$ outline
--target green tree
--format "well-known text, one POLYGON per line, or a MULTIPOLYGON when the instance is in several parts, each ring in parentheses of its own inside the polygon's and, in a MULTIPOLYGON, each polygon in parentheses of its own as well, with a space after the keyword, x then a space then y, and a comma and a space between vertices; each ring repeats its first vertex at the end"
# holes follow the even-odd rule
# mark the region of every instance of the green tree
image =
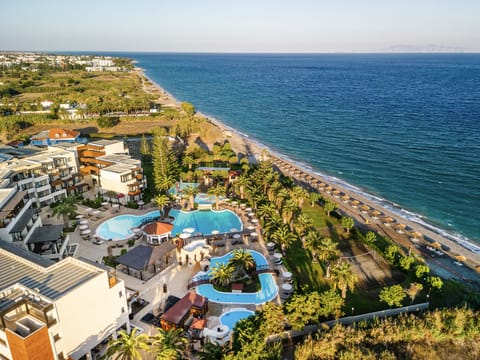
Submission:
POLYGON ((311 207, 314 207, 317 202, 322 198, 320 194, 316 192, 310 192, 309 195, 309 199, 311 207))
POLYGON ((375 232, 371 231, 369 231, 365 234, 365 238, 364 239, 366 244, 371 245, 373 245, 376 241, 376 236, 375 232))
POLYGON ((315 230, 310 230, 307 234, 305 238, 305 248, 310 251, 311 255, 314 262, 317 261, 317 250, 319 249, 322 238, 320 234, 320 233, 315 230))
POLYGON ((291 196, 299 207, 302 208, 303 206, 304 201, 309 198, 309 194, 308 193, 303 187, 299 186, 294 186, 291 191, 291 196))
POLYGON ((427 279, 427 284, 433 289, 439 290, 443 287, 443 283, 442 279, 436 276, 429 276, 427 279))
POLYGON ((225 187, 223 185, 217 184, 217 185, 209 189, 208 192, 209 195, 213 195, 215 198, 215 203, 216 203, 215 207, 218 211, 219 209, 219 205, 220 197, 225 197, 226 193, 225 187))
MULTIPOLYGON (((309 216, 302 213, 295 219, 294 224, 294 228, 298 235, 303 238, 309 230, 313 228, 313 221, 309 216)), ((272 205, 274 204, 269 203, 272 205)))
POLYGON ((60 201, 53 209, 52 214, 58 217, 62 217, 63 219, 65 229, 69 228, 69 217, 73 217, 76 213, 77 209, 77 205, 78 199, 74 196, 67 196, 60 201))
POLYGON ((181 105, 182 110, 189 116, 192 117, 195 113, 195 107, 190 103, 186 102, 182 102, 181 105))
POLYGON ((162 194, 158 194, 153 200, 155 204, 159 209, 163 217, 167 217, 165 216, 168 214, 164 213, 164 209, 169 206, 171 200, 169 196, 162 194))
POLYGON ((158 190, 164 192, 168 191, 175 182, 178 177, 178 168, 176 158, 166 135, 165 129, 161 128, 154 129, 153 138, 153 150, 152 155, 153 171, 155 187, 158 190))
POLYGON ((390 245, 386 248, 385 253, 385 257, 390 263, 394 264, 398 255, 400 250, 399 250, 398 246, 394 245, 390 245))
POLYGON ((295 234, 291 232, 289 228, 285 226, 282 226, 282 227, 278 229, 272 234, 272 238, 281 246, 282 250, 289 248, 296 239, 296 238, 295 234))
POLYGON ((193 209, 195 205, 195 196, 199 191, 197 187, 189 185, 182 190, 183 195, 189 199, 189 205, 190 209, 193 209))
POLYGON ((272 302, 268 302, 263 305, 261 314, 263 320, 261 326, 262 333, 266 336, 280 333, 280 332, 284 331, 285 323, 285 315, 283 312, 283 307, 272 302))
POLYGON ((143 133, 140 142, 140 154, 144 157, 151 155, 151 150, 150 145, 146 137, 145 136, 143 133))
POLYGON ((243 201, 245 195, 245 191, 246 187, 250 185, 250 178, 243 174, 236 178, 235 182, 235 186, 238 187, 240 195, 240 197, 243 201))
POLYGON ((420 283, 413 282, 415 283, 411 283, 409 287, 406 291, 406 293, 410 298, 412 303, 413 303, 415 298, 423 289, 423 285, 420 283))
POLYGON ((190 154, 186 154, 183 158, 182 164, 188 167, 188 170, 192 170, 192 165, 195 163, 194 160, 193 156, 190 154))
POLYGON ((147 334, 137 334, 137 328, 134 328, 129 334, 123 330, 119 330, 117 339, 113 339, 108 343, 105 357, 106 359, 123 360, 141 360, 145 357, 142 355, 150 350, 148 338, 147 334))
POLYGON ((386 303, 391 307, 394 305, 401 308, 403 299, 407 296, 405 292, 401 286, 397 284, 392 286, 383 288, 380 292, 379 296, 380 300, 386 303))
POLYGON ((420 279, 421 278, 425 275, 429 273, 430 272, 430 268, 426 265, 422 264, 420 264, 415 267, 415 273, 416 277, 420 279))
POLYGON ((326 212, 327 216, 330 216, 330 213, 335 210, 338 206, 338 204, 329 200, 326 200, 324 203, 324 211, 326 212))
POLYGON ((182 329, 175 329, 163 330, 162 328, 158 328, 158 333, 153 336, 151 341, 152 349, 155 353, 158 360, 184 359, 186 355, 188 340, 185 333, 182 329))
POLYGON ((232 256, 229 261, 228 264, 233 267, 235 271, 239 272, 244 276, 247 272, 256 268, 256 263, 251 253, 243 249, 236 249, 232 251, 232 256))
POLYGON ((226 354, 227 355, 232 351, 230 351, 228 343, 224 345, 220 345, 216 343, 212 343, 208 342, 203 345, 201 350, 198 354, 198 359, 201 360, 221 360, 225 359, 226 354))
POLYGON ((411 256, 402 256, 399 261, 400 266, 403 270, 408 271, 414 263, 416 259, 411 256))
POLYGON ((333 285, 333 289, 340 289, 343 300, 346 298, 346 294, 348 289, 353 290, 358 279, 355 273, 353 272, 350 264, 346 262, 342 262, 333 266, 331 270, 331 277, 330 279, 333 285))
POLYGON ((319 260, 323 262, 326 268, 326 278, 330 278, 330 266, 329 261, 337 258, 341 253, 338 247, 338 243, 334 242, 331 238, 322 238, 316 250, 319 260))
POLYGON ((341 219, 341 223, 343 228, 345 229, 348 234, 350 231, 354 226, 354 219, 350 217, 344 216, 341 219))
POLYGON ((231 281, 234 272, 234 268, 233 267, 223 263, 217 263, 211 270, 211 278, 213 282, 222 286, 227 286, 231 281))

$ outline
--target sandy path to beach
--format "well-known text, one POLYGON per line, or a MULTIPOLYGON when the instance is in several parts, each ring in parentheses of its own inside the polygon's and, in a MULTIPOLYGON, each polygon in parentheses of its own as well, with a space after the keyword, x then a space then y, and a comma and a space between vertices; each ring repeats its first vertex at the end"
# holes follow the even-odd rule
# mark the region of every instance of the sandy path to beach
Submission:
MULTIPOLYGON (((451 257, 462 256, 466 259, 463 262, 473 269, 480 266, 480 253, 475 253, 452 240, 423 226, 393 213, 380 205, 358 194, 354 194, 339 184, 333 184, 320 176, 301 168, 297 165, 269 152, 269 156, 278 170, 300 182, 305 186, 315 189, 321 194, 336 202, 343 213, 354 218, 357 225, 374 231, 395 241, 407 251, 410 247, 413 252, 421 253, 420 245, 432 245, 424 239, 424 236, 439 244, 444 245, 444 249, 450 249, 445 253, 451 257), (416 240, 411 241, 411 234, 414 230, 422 235, 416 240), (376 220, 371 216, 374 209, 381 213, 376 220), (394 220, 389 225, 385 225, 384 220, 387 216, 394 220), (366 204, 370 209, 366 214, 360 209, 366 204), (403 224, 405 228, 402 233, 397 232, 399 224, 403 224), (355 199, 360 203, 354 207, 351 202, 355 199), (328 194, 324 189, 330 185, 332 189, 328 194), (338 196, 333 196, 333 190, 338 190, 338 196), (350 197, 348 201, 341 200, 346 195, 350 197), (321 183, 325 183, 325 187, 317 187, 321 183)), ((224 138, 217 141, 228 140, 235 151, 248 156, 250 160, 261 160, 266 147, 243 136, 234 129, 229 127, 224 124, 201 113, 195 115, 206 118, 220 129, 224 138)), ((153 82, 162 96, 162 104, 180 104, 176 99, 157 84, 153 82)), ((452 268, 452 274, 456 269, 452 268)))

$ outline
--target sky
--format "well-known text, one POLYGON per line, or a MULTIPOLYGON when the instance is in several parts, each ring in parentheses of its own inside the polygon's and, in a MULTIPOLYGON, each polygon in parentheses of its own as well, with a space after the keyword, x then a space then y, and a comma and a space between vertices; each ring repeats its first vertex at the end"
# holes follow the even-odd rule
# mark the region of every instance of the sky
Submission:
POLYGON ((134 1, 118 0, 85 0, 81 1, 63 0, 0 0, 0 50, 62 51, 145 51, 168 52, 375 52, 398 51, 480 51, 480 0, 475 0, 224 0, 138 0, 134 1))

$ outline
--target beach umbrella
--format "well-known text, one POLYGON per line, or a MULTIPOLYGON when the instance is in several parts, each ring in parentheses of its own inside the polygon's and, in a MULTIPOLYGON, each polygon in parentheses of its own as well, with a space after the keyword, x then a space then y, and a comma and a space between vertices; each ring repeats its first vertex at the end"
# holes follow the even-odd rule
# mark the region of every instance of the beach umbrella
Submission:
POLYGON ((361 211, 364 213, 368 212, 370 209, 371 208, 367 205, 363 205, 361 208, 361 211))
POLYGON ((406 227, 406 225, 401 223, 398 223, 395 227, 397 232, 399 233, 403 233, 406 227))
POLYGON ((332 191, 332 195, 336 196, 337 198, 339 196, 341 192, 338 190, 336 189, 332 191))
POLYGON ((455 259, 459 261, 464 262, 466 261, 466 257, 462 255, 458 254, 454 256, 455 259))
POLYGON ((394 219, 391 217, 384 217, 386 218, 382 218, 384 219, 382 220, 384 224, 390 224, 394 222, 394 219))
POLYGON ((195 232, 195 228, 191 227, 183 229, 183 232, 192 234, 193 233, 195 232))
POLYGON ((210 233, 214 235, 220 234, 219 233, 219 231, 218 230, 214 230, 210 233))
POLYGON ((333 190, 333 187, 330 185, 326 187, 325 190, 325 191, 330 192, 333 190))
POLYGON ((441 249, 441 243, 440 243, 436 241, 432 243, 432 247, 436 248, 437 249, 441 249))
POLYGON ((353 207, 357 207, 360 203, 360 201, 356 200, 354 200, 350 202, 351 206, 353 207))
POLYGON ((90 229, 86 229, 86 230, 81 231, 81 235, 86 235, 91 233, 91 230, 90 229))
POLYGON ((318 185, 318 187, 322 188, 326 187, 326 184, 324 182, 320 182, 318 185))
POLYGON ((372 217, 374 218, 378 218, 378 215, 379 217, 382 213, 381 212, 377 210, 373 210, 371 214, 372 217))

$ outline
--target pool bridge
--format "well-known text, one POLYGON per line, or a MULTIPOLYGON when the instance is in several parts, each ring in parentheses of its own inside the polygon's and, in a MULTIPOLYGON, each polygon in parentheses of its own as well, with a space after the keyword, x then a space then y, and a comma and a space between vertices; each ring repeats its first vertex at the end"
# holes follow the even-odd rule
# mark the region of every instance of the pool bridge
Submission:
MULTIPOLYGON (((189 281, 187 285, 187 289, 189 289, 205 284, 213 284, 213 282, 210 275, 203 275, 189 281)), ((256 275, 264 273, 270 273, 278 275, 279 271, 275 269, 271 269, 268 265, 260 265, 262 266, 257 266, 255 272, 254 270, 253 275, 256 275)))

